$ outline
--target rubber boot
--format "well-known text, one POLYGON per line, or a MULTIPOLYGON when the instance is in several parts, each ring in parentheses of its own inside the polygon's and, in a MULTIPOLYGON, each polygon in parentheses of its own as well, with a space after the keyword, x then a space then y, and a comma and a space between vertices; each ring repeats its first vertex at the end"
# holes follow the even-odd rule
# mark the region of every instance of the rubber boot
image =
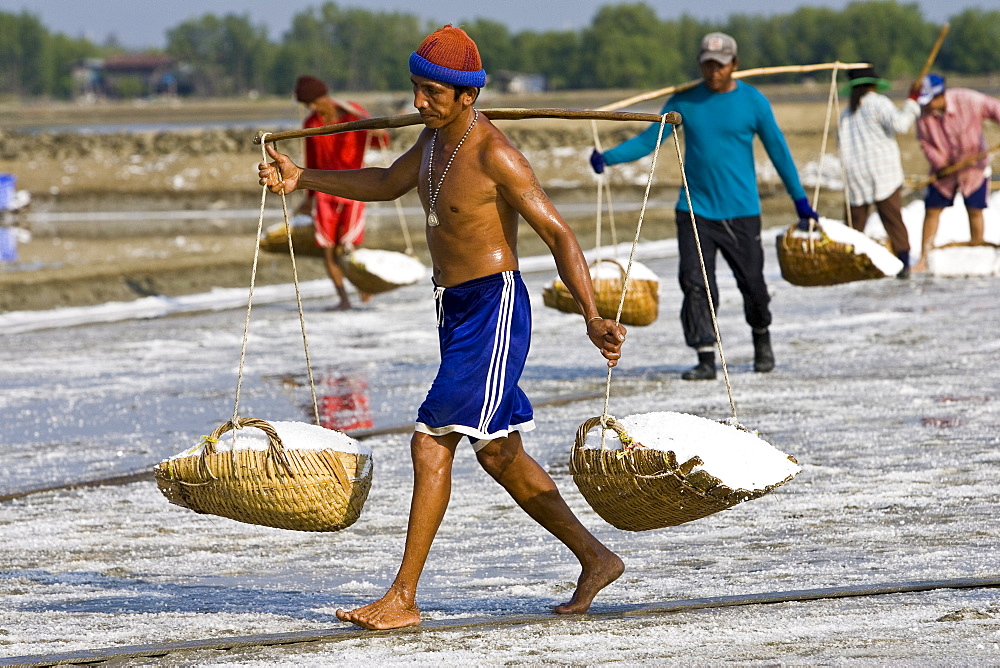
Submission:
POLYGON ((766 329, 762 331, 753 330, 752 334, 754 349, 754 371, 764 373, 772 371, 775 365, 775 361, 771 344, 769 331, 766 329))
POLYGON ((903 268, 897 273, 896 277, 900 279, 907 279, 910 275, 910 264, 909 251, 902 251, 896 254, 899 260, 904 264, 903 268))
POLYGON ((714 357, 714 352, 708 351, 706 352, 698 352, 698 365, 682 373, 681 378, 684 380, 712 380, 716 378, 716 369, 714 357))

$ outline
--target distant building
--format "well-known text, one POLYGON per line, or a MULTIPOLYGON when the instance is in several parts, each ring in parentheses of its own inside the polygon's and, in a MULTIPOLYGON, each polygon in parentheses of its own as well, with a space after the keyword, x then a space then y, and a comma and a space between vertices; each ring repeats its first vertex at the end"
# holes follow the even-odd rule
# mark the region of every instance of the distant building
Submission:
POLYGON ((540 93, 545 91, 547 87, 547 78, 541 74, 522 73, 505 70, 501 70, 491 74, 490 78, 491 88, 507 93, 540 93))
POLYGON ((103 96, 102 75, 103 60, 95 58, 88 58, 76 65, 72 72, 72 77, 74 89, 73 93, 75 98, 80 99, 84 98, 92 100, 99 96, 103 96))
POLYGON ((125 53, 103 59, 87 59, 76 67, 73 74, 77 97, 93 98, 97 97, 126 98, 148 97, 156 95, 181 95, 191 93, 191 88, 187 81, 187 68, 180 66, 170 57, 164 54, 148 53, 125 53))

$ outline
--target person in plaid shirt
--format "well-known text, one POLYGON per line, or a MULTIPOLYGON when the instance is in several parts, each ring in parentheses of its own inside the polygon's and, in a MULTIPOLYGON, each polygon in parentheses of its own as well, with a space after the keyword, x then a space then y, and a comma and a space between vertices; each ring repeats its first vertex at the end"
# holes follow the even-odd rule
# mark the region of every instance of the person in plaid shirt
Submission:
POLYGON ((891 100, 878 92, 889 89, 889 82, 878 77, 872 67, 850 70, 848 83, 840 92, 850 95, 850 104, 840 118, 838 132, 839 151, 846 178, 851 227, 863 232, 870 206, 874 204, 890 240, 894 252, 904 265, 898 276, 903 279, 909 275, 910 246, 907 230, 902 217, 902 188, 904 177, 896 134, 908 131, 920 113, 917 101, 918 91, 915 87, 900 110, 891 100))

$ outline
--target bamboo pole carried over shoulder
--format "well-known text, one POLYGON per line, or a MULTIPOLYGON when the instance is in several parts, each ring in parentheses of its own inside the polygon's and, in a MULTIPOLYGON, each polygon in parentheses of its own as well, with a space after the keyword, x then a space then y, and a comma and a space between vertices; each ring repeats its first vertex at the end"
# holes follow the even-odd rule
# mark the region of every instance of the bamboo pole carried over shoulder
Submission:
POLYGON ((955 173, 973 164, 995 152, 1000 151, 1000 142, 984 150, 972 155, 966 157, 944 168, 909 187, 904 194, 907 195, 919 190, 940 179, 955 173))
MULTIPOLYGON (((843 69, 855 69, 870 66, 870 63, 845 63, 837 62, 806 65, 775 66, 756 68, 745 70, 738 70, 733 74, 733 78, 738 79, 756 76, 790 73, 803 73, 826 70, 843 69)), ((596 108, 601 111, 610 111, 620 109, 636 103, 691 89, 702 83, 703 79, 698 79, 644 93, 596 108)))
MULTIPOLYGON (((481 109, 479 112, 491 120, 517 120, 547 118, 557 119, 588 120, 633 121, 660 123, 662 115, 656 114, 594 110, 578 110, 545 108, 533 109, 507 108, 505 109, 481 109)), ((271 133, 259 132, 251 139, 256 144, 296 138, 332 134, 352 131, 396 128, 422 124, 421 116, 417 113, 396 116, 371 118, 312 128, 271 133)), ((676 112, 668 112, 666 116, 665 122, 672 125, 680 125, 682 116, 676 112)))

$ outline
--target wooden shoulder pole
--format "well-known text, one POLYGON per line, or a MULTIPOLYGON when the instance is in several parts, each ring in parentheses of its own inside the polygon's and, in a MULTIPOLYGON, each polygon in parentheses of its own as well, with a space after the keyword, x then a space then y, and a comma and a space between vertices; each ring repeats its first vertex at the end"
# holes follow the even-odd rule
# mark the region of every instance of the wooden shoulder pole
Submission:
MULTIPOLYGON (((793 65, 764 67, 745 70, 738 70, 733 74, 733 78, 740 79, 749 77, 788 73, 804 73, 823 70, 844 69, 855 69, 870 66, 870 63, 848 63, 834 62, 806 65, 793 65)), ((639 102, 661 97, 693 88, 701 83, 703 79, 698 79, 644 93, 599 107, 598 110, 614 110, 623 108, 639 102)))
POLYGON ((994 152, 1000 151, 1000 142, 982 151, 964 158, 944 168, 911 186, 905 194, 909 194, 923 188, 939 179, 954 173, 974 164, 994 152))
MULTIPOLYGON (((594 110, 542 109, 526 109, 510 108, 508 109, 481 109, 481 113, 491 120, 518 120, 542 118, 580 120, 634 121, 656 123, 661 122, 661 115, 655 114, 594 110)), ((253 144, 258 144, 296 138, 332 134, 352 131, 396 128, 422 124, 420 114, 414 113, 400 116, 370 118, 313 128, 270 133, 259 132, 252 138, 253 144)), ((666 124, 677 125, 681 123, 681 115, 676 112, 668 112, 666 116, 666 124)))

